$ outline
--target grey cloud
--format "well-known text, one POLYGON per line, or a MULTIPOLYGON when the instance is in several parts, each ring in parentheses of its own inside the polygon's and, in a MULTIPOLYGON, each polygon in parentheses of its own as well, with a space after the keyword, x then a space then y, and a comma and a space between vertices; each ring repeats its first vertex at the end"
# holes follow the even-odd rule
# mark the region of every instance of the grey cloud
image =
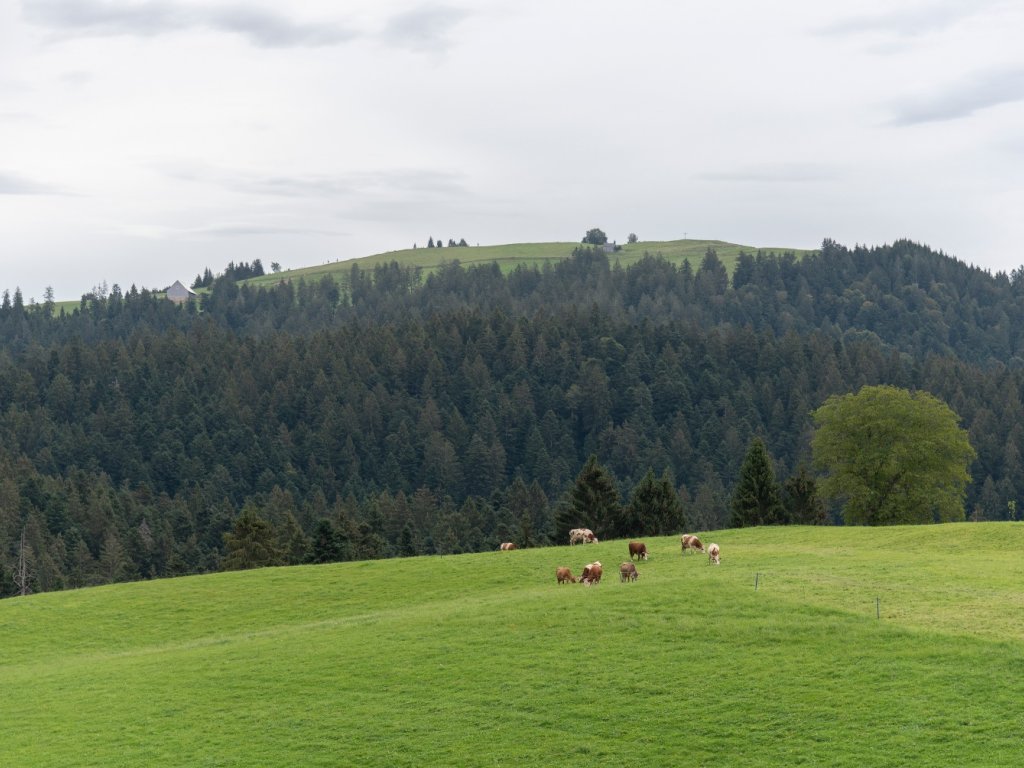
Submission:
MULTIPOLYGON (((263 175, 185 164, 159 167, 166 176, 183 181, 216 186, 239 194, 302 200, 304 205, 319 201, 326 201, 333 213, 342 219, 371 220, 400 220, 419 215, 433 206, 467 203, 471 197, 460 174, 429 169, 405 169, 325 175, 321 174, 263 175)), ((222 235, 247 234, 241 230, 219 228, 222 235)), ((322 234, 334 235, 343 233, 328 231, 322 234)))
POLYGON ((1008 69, 978 73, 970 79, 933 94, 917 98, 909 98, 893 106, 892 124, 905 126, 923 123, 952 120, 969 116, 980 110, 1004 104, 1024 100, 1024 66, 1008 69))
POLYGON ((188 27, 193 22, 187 8, 169 3, 151 1, 142 3, 104 2, 97 0, 27 0, 23 5, 23 13, 27 20, 37 25, 65 31, 75 31, 92 35, 107 35, 134 34, 150 36, 188 27))
POLYGON ((391 45, 419 50, 434 50, 446 48, 450 41, 450 34, 454 27, 470 15, 467 10, 445 5, 425 5, 395 16, 388 22, 381 34, 382 39, 391 45))
POLYGON ((58 188, 44 184, 13 174, 0 172, 0 195, 34 195, 63 194, 58 188))
POLYGON ((817 29, 818 34, 836 36, 851 36, 875 33, 889 33, 906 39, 919 36, 946 28, 971 16, 984 13, 999 2, 976 0, 947 0, 943 2, 934 2, 878 14, 855 16, 817 29))
POLYGON ((297 24, 269 12, 239 6, 207 11, 209 25, 223 31, 237 33, 247 38, 255 45, 264 47, 329 46, 348 41, 357 36, 354 31, 327 24, 297 24))
POLYGON ((82 71, 70 71, 60 76, 61 82, 72 88, 80 88, 89 84, 93 79, 93 74, 82 71))
POLYGON ((185 230, 180 234, 220 237, 238 237, 276 235, 309 235, 332 236, 345 236, 349 233, 337 231, 294 227, 278 227, 255 225, 246 225, 223 225, 185 230))
POLYGON ((726 171, 702 173, 697 177, 706 181, 754 183, 802 183, 828 181, 838 177, 835 170, 822 165, 802 163, 776 163, 774 164, 759 164, 726 171))
POLYGON ((93 36, 137 35, 152 36, 194 28, 207 28, 240 35, 258 47, 324 46, 337 44, 355 38, 356 32, 331 24, 300 24, 271 12, 239 5, 220 6, 192 5, 156 0, 141 3, 107 2, 100 0, 32 0, 24 4, 24 15, 32 23, 60 32, 93 36))
POLYGON ((440 196, 457 197, 466 194, 459 174, 427 169, 409 169, 327 175, 320 174, 296 175, 262 175, 206 168, 184 167, 171 167, 164 170, 167 175, 182 180, 214 184, 240 193, 267 196, 310 198, 361 198, 377 196, 440 196))

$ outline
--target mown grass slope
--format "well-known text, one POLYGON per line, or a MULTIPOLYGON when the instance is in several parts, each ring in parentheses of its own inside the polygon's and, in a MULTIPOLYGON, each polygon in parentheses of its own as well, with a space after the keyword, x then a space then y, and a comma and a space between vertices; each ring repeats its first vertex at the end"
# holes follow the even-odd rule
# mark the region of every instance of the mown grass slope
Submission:
MULTIPOLYGON (((569 242, 549 243, 530 243, 446 248, 421 248, 392 251, 349 260, 310 266, 249 279, 244 282, 254 285, 271 285, 286 279, 316 281, 327 275, 343 281, 353 265, 357 264, 362 269, 372 270, 375 266, 397 262, 403 265, 421 267, 427 274, 444 263, 457 260, 464 266, 497 263, 506 273, 521 265, 532 267, 567 259, 582 244, 569 242)), ((671 262, 679 264, 688 260, 695 271, 709 248, 713 248, 730 273, 740 252, 756 253, 760 248, 712 240, 687 239, 671 241, 650 241, 622 245, 619 251, 607 254, 611 263, 619 262, 623 266, 638 262, 645 254, 660 255, 671 262)), ((779 254, 790 251, 800 257, 809 251, 789 248, 761 248, 779 254)))
POLYGON ((618 583, 617 564, 626 558, 626 542, 220 574, 9 599, 0 603, 1 754, 5 765, 44 766, 326 766, 523 765, 876 766, 939 765, 1014 766, 1020 764, 1024 659, 1024 526, 995 523, 899 528, 770 528, 715 532, 724 562, 713 568, 702 555, 681 556, 677 537, 646 539, 652 554, 635 585, 618 583), (555 566, 580 567, 595 558, 605 563, 605 583, 591 587, 555 584, 555 566))

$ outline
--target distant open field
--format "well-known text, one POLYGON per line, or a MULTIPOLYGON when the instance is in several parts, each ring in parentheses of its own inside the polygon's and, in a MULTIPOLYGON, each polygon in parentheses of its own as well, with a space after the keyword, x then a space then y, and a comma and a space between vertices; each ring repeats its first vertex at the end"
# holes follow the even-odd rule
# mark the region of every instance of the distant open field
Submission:
MULTIPOLYGON (((458 260, 463 266, 496 263, 507 273, 520 265, 537 266, 567 259, 581 243, 561 242, 557 243, 531 243, 462 247, 419 248, 393 251, 342 261, 338 261, 287 270, 241 281, 254 286, 270 286, 285 280, 319 281, 324 275, 343 282, 354 264, 371 271, 375 266, 395 261, 406 266, 420 266, 426 275, 443 264, 458 260)), ((637 262, 646 254, 659 255, 677 264, 688 259, 695 271, 710 246, 731 273, 740 252, 755 253, 759 250, 777 253, 793 252, 798 258, 812 251, 791 248, 746 246, 715 240, 685 240, 640 242, 622 245, 621 250, 607 255, 612 264, 617 262, 624 266, 637 262)), ((54 314, 69 313, 81 307, 80 299, 55 302, 54 314)), ((203 294, 205 289, 197 289, 197 293, 203 294)))
POLYGON ((712 567, 702 555, 681 556, 677 537, 646 539, 652 554, 635 584, 619 583, 616 566, 627 557, 625 541, 566 547, 262 570, 113 586, 0 600, 0 719, 0 756, 10 766, 584 766, 627 765, 762 766, 1018 766, 1024 722, 1024 527, 1014 522, 890 528, 768 528, 721 531, 704 537, 722 544, 722 566, 712 567), (580 567, 595 558, 605 563, 605 580, 597 586, 555 585, 554 566, 580 567))
MULTIPOLYGON (((420 248, 386 252, 361 258, 295 269, 251 279, 245 282, 257 285, 273 284, 285 279, 303 279, 314 282, 326 275, 340 279, 357 263, 363 270, 394 261, 407 266, 420 266, 427 274, 443 263, 457 260, 464 266, 496 262, 506 273, 520 265, 537 266, 569 258, 580 243, 562 242, 557 243, 533 243, 447 248, 420 248)), ((648 253, 662 256, 676 264, 688 259, 695 270, 708 249, 712 247, 730 272, 740 252, 757 253, 759 247, 739 245, 716 240, 688 240, 641 242, 623 245, 620 251, 608 254, 611 263, 618 262, 624 266, 634 263, 648 253)), ((791 251, 799 257, 810 251, 786 248, 760 248, 777 253, 791 251)))

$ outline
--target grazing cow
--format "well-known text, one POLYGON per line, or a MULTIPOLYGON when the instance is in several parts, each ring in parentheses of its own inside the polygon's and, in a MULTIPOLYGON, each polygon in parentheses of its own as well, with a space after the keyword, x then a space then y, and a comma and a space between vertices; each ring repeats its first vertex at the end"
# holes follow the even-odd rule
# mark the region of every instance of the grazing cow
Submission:
POLYGON ((720 564, 720 547, 715 543, 711 543, 708 547, 707 552, 709 560, 709 564, 714 564, 716 565, 720 564))
POLYGON ((507 542, 505 543, 501 543, 499 547, 499 551, 517 550, 517 545, 512 542, 507 542))
POLYGON ((581 576, 580 582, 588 586, 592 584, 599 583, 603 572, 602 565, 599 560, 584 566, 581 576))
POLYGON ((701 542, 697 536, 685 534, 681 536, 681 544, 682 554, 685 555, 685 553, 689 548, 703 553, 705 550, 701 542))
POLYGON ((636 581, 638 577, 638 573, 635 565, 632 561, 623 562, 620 566, 620 582, 632 581, 636 581))
POLYGON ((567 567, 556 567, 556 577, 558 584, 569 583, 576 583, 577 579, 572 575, 571 570, 567 567))
POLYGON ((637 559, 648 560, 648 552, 645 543, 637 541, 630 541, 628 545, 631 561, 636 555, 637 559))
POLYGON ((570 545, 574 545, 578 543, 599 543, 597 538, 590 529, 582 528, 570 530, 570 545))

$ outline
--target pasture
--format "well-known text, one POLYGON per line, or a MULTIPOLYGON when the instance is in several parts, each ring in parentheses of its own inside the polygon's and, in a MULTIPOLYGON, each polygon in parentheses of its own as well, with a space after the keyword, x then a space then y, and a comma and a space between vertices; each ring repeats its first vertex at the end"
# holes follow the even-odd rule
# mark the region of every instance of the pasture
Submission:
MULTIPOLYGON (((406 266, 419 266, 425 275, 435 270, 443 264, 457 260, 464 267, 495 263, 507 274, 518 266, 539 267, 569 258, 580 243, 565 242, 473 246, 458 248, 420 248, 391 251, 359 258, 288 270, 242 281, 254 285, 270 286, 286 279, 316 282, 326 275, 340 281, 346 280, 351 267, 357 263, 361 269, 372 270, 375 266, 388 264, 394 261, 406 266)), ((625 266, 638 262, 645 254, 660 255, 669 261, 678 264, 688 260, 693 270, 697 269, 708 248, 713 248, 730 273, 740 252, 756 253, 759 247, 741 245, 715 240, 686 239, 671 241, 650 241, 623 245, 620 251, 608 254, 610 263, 625 266)), ((810 251, 780 247, 762 249, 778 253, 793 251, 799 258, 810 251)))
POLYGON ((638 563, 639 582, 619 583, 618 564, 628 558, 626 542, 237 572, 12 598, 0 602, 1 753, 5 765, 42 766, 426 766, 547 766, 660 765, 729 766, 891 766, 924 765, 1016 766, 1020 763, 1024 680, 1024 526, 1012 522, 888 528, 766 528, 719 531, 701 537, 722 547, 722 565, 710 567, 702 554, 681 555, 678 537, 646 538, 651 560, 638 563), (605 577, 598 586, 556 585, 554 567, 568 564, 576 575, 594 558, 604 563, 605 577))

